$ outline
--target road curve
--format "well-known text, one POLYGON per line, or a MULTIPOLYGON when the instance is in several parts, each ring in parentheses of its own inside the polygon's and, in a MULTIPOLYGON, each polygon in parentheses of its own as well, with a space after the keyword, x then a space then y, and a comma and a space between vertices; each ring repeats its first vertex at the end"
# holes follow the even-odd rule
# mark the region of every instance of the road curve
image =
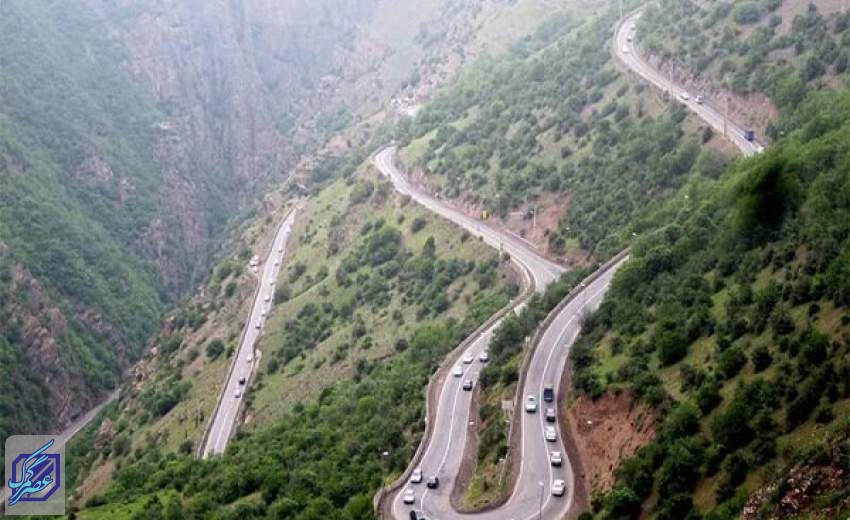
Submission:
POLYGON ((202 454, 203 458, 223 453, 232 435, 242 401, 253 371, 258 361, 254 351, 254 346, 261 335, 266 316, 271 307, 276 283, 286 251, 286 244, 294 223, 297 208, 293 208, 278 228, 265 262, 259 266, 262 270, 248 319, 246 321, 239 347, 234 355, 212 422, 206 434, 202 454), (240 378, 246 383, 240 385, 240 378), (235 398, 238 391, 241 395, 235 398))
POLYGON ((439 394, 436 411, 434 432, 419 465, 426 477, 434 475, 440 477, 440 487, 431 491, 422 484, 407 484, 392 500, 393 517, 400 520, 409 518, 410 509, 414 509, 430 519, 498 518, 524 520, 562 518, 573 505, 575 476, 563 442, 563 434, 558 423, 545 423, 543 410, 547 405, 557 409, 556 403, 543 403, 542 398, 544 384, 551 383, 557 388, 564 374, 570 348, 579 335, 582 315, 597 308, 602 301, 615 272, 627 260, 623 258, 602 272, 562 308, 543 331, 528 365, 519 403, 514 413, 520 414, 520 453, 515 454, 519 468, 517 481, 509 500, 498 509, 474 514, 460 514, 452 507, 450 496, 459 472, 466 444, 471 411, 471 392, 462 391, 461 382, 469 378, 477 382, 481 366, 477 356, 486 346, 493 332, 489 330, 470 345, 467 351, 475 356, 473 364, 462 364, 464 376, 447 378, 439 394), (567 481, 567 490, 563 497, 552 497, 551 488, 554 479, 567 481), (534 414, 522 411, 528 395, 534 395, 540 407, 534 414), (550 451, 560 451, 565 463, 560 467, 552 467, 549 461, 550 451), (412 506, 403 503, 402 496, 406 488, 414 489, 417 502, 412 506), (548 425, 556 427, 557 441, 548 443, 544 439, 544 428, 548 425))
MULTIPOLYGON (((475 361, 469 364, 458 361, 464 375, 458 377, 447 376, 438 392, 433 417, 435 422, 432 435, 426 439, 419 466, 426 477, 437 475, 441 483, 437 490, 428 490, 424 484, 406 484, 388 496, 393 518, 408 519, 412 509, 430 519, 469 518, 514 518, 518 520, 532 520, 542 513, 545 518, 558 518, 568 511, 573 501, 573 472, 559 431, 555 442, 545 442, 544 435, 545 420, 541 409, 536 414, 525 414, 522 410, 527 395, 535 395, 541 405, 543 385, 551 382, 557 387, 566 365, 569 349, 580 332, 580 315, 600 305, 614 272, 626 259, 621 259, 591 278, 586 287, 560 309, 542 334, 529 363, 516 413, 522 414, 520 425, 521 452, 518 456, 519 476, 510 499, 498 509, 476 514, 460 514, 452 507, 450 497, 462 461, 467 439, 472 403, 472 392, 462 391, 462 381, 470 380, 477 382, 482 365, 477 358, 487 346, 501 319, 488 327, 469 343, 461 358, 471 355, 475 361), (551 486, 554 479, 563 479, 568 483, 565 497, 552 497, 551 486), (564 466, 554 469, 549 462, 549 451, 560 451, 564 456, 564 466), (406 488, 414 489, 415 501, 413 505, 403 504, 403 493, 406 488)), ((541 257, 516 237, 502 235, 497 231, 422 192, 411 185, 395 165, 395 148, 389 147, 376 154, 374 160, 376 167, 392 181, 398 191, 408 195, 421 204, 479 236, 494 247, 502 246, 511 256, 530 271, 537 290, 541 291, 563 272, 563 268, 541 257)))
MULTIPOLYGON (((697 103, 695 97, 691 96, 686 100, 680 96, 686 90, 664 76, 647 63, 640 55, 635 44, 636 39, 635 24, 642 12, 636 12, 625 18, 617 27, 613 44, 615 56, 630 69, 647 81, 664 91, 668 92, 707 123, 718 133, 724 135, 724 119, 722 110, 713 106, 713 100, 706 100, 702 103, 697 103)), ((765 148, 756 141, 749 141, 744 137, 745 129, 731 120, 727 120, 725 134, 727 139, 731 142, 747 157, 761 152, 765 148)))
POLYGON ((535 290, 542 293, 549 284, 558 279, 565 270, 563 267, 543 257, 537 253, 523 240, 511 234, 495 229, 418 189, 409 182, 396 165, 396 148, 392 146, 383 149, 374 156, 373 161, 378 170, 392 182, 399 193, 409 196, 424 207, 464 228, 473 235, 481 237, 485 242, 495 248, 506 251, 516 260, 530 271, 533 279, 535 290))

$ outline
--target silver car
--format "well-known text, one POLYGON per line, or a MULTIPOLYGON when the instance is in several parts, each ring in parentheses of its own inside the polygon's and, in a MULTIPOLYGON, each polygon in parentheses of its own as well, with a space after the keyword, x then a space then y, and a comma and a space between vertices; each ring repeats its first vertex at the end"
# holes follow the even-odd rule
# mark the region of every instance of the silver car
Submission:
POLYGON ((527 396, 527 401, 525 407, 526 412, 531 413, 535 413, 537 409, 537 405, 535 396, 531 395, 527 396))

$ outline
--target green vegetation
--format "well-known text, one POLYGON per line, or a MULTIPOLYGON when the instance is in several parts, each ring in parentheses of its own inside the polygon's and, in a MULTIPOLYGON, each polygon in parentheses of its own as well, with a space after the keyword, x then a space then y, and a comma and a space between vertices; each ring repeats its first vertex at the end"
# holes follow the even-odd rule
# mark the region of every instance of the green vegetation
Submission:
MULTIPOLYGON (((846 74, 850 60, 850 12, 823 16, 815 3, 795 2, 788 0, 737 0, 733 2, 702 5, 692 1, 664 0, 658 3, 648 5, 638 27, 640 43, 649 53, 681 66, 690 71, 725 83, 737 93, 744 94, 756 91, 766 93, 782 108, 791 107, 802 99, 807 90, 807 84, 846 74)), ((775 139, 778 135, 777 128, 770 126, 769 131, 775 139)))
POLYGON ((557 194, 556 201, 571 200, 557 230, 548 236, 550 248, 561 254, 573 243, 604 258, 620 250, 634 232, 641 233, 655 224, 641 220, 694 177, 717 175, 726 160, 715 151, 700 149, 700 141, 683 133, 684 110, 676 103, 654 107, 645 87, 632 85, 619 73, 608 50, 617 12, 607 12, 597 15, 556 16, 531 37, 516 45, 508 56, 483 62, 429 104, 412 124, 400 131, 411 147, 401 155, 425 168, 450 198, 470 194, 493 213, 503 216, 513 207, 547 193, 557 194))
POLYGON ((469 330, 464 330, 451 320, 421 327, 414 334, 406 351, 383 363, 367 365, 359 381, 339 381, 325 390, 317 403, 297 407, 271 427, 236 441, 223 459, 201 462, 190 456, 163 452, 153 444, 133 455, 132 462, 120 470, 107 493, 92 504, 109 503, 86 509, 77 518, 142 518, 153 520, 164 518, 224 518, 363 519, 372 518, 372 495, 383 479, 401 471, 411 457, 422 431, 423 389, 432 370, 469 330))
POLYGON ((409 348, 414 330, 433 321, 454 318, 465 326, 480 323, 506 303, 516 288, 508 282, 493 250, 403 197, 398 196, 387 182, 364 168, 355 177, 352 170, 344 170, 343 177, 328 183, 309 200, 297 218, 278 295, 279 306, 274 308, 259 348, 263 353, 259 380, 249 398, 256 414, 255 429, 271 425, 295 404, 313 402, 333 380, 362 377, 365 368, 409 348))
MULTIPOLYGON (((187 304, 174 314, 181 328, 159 339, 157 357, 150 360, 154 369, 134 400, 122 409, 117 421, 122 427, 106 457, 81 464, 80 475, 94 474, 110 460, 117 466, 111 485, 90 496, 81 517, 131 517, 138 511, 157 519, 158 509, 181 508, 189 518, 207 515, 309 518, 368 518, 371 514, 371 497, 380 480, 400 471, 413 452, 421 432, 425 382, 450 348, 507 302, 516 289, 509 283, 495 251, 402 197, 370 171, 349 172, 341 178, 330 180, 300 210, 292 233, 276 296, 280 304, 272 308, 259 349, 262 363, 255 383, 246 397, 252 419, 223 460, 203 463, 204 469, 191 469, 192 489, 168 482, 171 470, 183 474, 192 463, 193 441, 209 410, 231 356, 237 330, 226 339, 213 329, 215 321, 228 320, 203 300, 187 304), (249 480, 268 483, 254 489, 237 475, 245 464, 258 468, 249 480), (193 363, 191 343, 206 355, 205 364, 193 363), (138 479, 152 471, 159 476, 138 488, 138 479), (318 483, 337 481, 323 492, 318 483), (382 461, 381 451, 390 450, 391 457, 382 461), (268 481, 266 471, 279 475, 268 481), (221 484, 231 491, 218 494, 221 484), (192 322, 201 323, 195 333, 192 322)), ((220 290, 239 270, 226 259, 215 270, 210 284, 220 290)))
POLYGON ((601 518, 637 518, 643 502, 657 518, 738 518, 746 497, 784 468, 810 453, 811 441, 801 442, 812 423, 829 424, 850 398, 849 319, 841 319, 849 303, 847 281, 850 193, 846 170, 850 160, 850 126, 840 114, 850 109, 850 90, 837 93, 813 93, 780 123, 787 137, 765 155, 735 164, 721 179, 714 193, 692 208, 680 202, 676 219, 637 241, 630 263, 619 273, 602 308, 586 326, 586 334, 572 352, 576 389, 592 396, 626 386, 665 414, 656 439, 618 469, 615 491, 593 503, 601 518), (600 344, 620 344, 621 361, 610 363, 611 353, 600 344))
POLYGON ((508 438, 509 428, 501 408, 501 401, 513 399, 523 359, 528 353, 525 338, 532 336, 541 322, 576 285, 593 271, 592 266, 567 272, 556 282, 549 286, 543 295, 534 294, 519 315, 509 314, 495 332, 488 349, 490 358, 480 375, 480 389, 479 432, 480 440, 477 466, 465 500, 467 506, 480 507, 499 499, 509 491, 510 478, 505 478, 504 460, 508 451, 508 438))
POLYGON ((111 326, 130 349, 126 354, 135 359, 158 325, 164 291, 152 265, 143 259, 137 248, 145 227, 157 213, 156 187, 160 173, 152 154, 154 125, 158 117, 154 106, 123 72, 124 52, 105 32, 91 29, 96 25, 91 14, 77 4, 13 1, 4 3, 0 26, 2 80, 0 89, 0 239, 0 379, 17 387, 3 394, 0 410, 0 440, 13 433, 41 431, 55 423, 47 406, 34 402, 32 396, 48 395, 38 366, 23 353, 24 335, 32 333, 26 320, 33 315, 56 336, 58 363, 75 380, 83 381, 66 391, 74 395, 102 395, 115 386, 119 372, 114 340, 79 318, 83 311, 92 310, 111 326), (9 270, 22 265, 27 273, 12 289, 9 270), (57 327, 48 322, 47 312, 55 308, 68 326, 57 327), (26 278, 31 275, 41 287, 33 290, 26 278), (134 188, 125 196, 121 193, 126 182, 134 188))

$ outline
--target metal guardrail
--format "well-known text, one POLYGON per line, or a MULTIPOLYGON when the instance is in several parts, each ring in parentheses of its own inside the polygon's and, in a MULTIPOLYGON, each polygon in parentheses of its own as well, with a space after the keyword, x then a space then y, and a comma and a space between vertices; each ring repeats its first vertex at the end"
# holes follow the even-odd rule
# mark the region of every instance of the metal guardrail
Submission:
MULTIPOLYGON (((631 249, 626 249, 614 256, 578 284, 552 309, 538 326, 529 342, 530 346, 524 357, 520 371, 520 375, 513 399, 515 409, 521 402, 521 397, 527 377, 527 371, 542 336, 558 315, 570 303, 588 286, 594 281, 607 272, 614 266, 629 255, 631 249)), ((508 436, 508 444, 509 448, 507 456, 509 458, 511 454, 510 447, 514 445, 514 436, 518 444, 522 442, 521 432, 518 423, 523 415, 514 413, 512 419, 508 436)), ((511 495, 510 494, 482 510, 487 510, 503 505, 511 495)), ((510 489, 512 493, 516 483, 516 472, 512 470, 511 475, 510 489)))

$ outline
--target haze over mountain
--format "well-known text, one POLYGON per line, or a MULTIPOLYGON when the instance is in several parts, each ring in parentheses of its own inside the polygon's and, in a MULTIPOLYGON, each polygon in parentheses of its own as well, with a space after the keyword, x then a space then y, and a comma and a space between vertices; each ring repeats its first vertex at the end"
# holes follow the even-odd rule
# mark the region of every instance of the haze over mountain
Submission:
POLYGON ((850 56, 850 6, 839 0, 626 1, 584 0, 6 0, 0 4, 0 441, 16 433, 60 432, 110 397, 118 395, 69 445, 67 503, 79 518, 293 518, 453 517, 472 512, 562 518, 842 518, 850 510, 847 419, 850 406, 848 246, 848 67, 850 56), (433 489, 407 481, 415 468, 440 480, 433 489), (557 440, 542 440, 548 425, 555 425, 557 440), (552 465, 552 450, 564 454, 564 465, 552 465))

